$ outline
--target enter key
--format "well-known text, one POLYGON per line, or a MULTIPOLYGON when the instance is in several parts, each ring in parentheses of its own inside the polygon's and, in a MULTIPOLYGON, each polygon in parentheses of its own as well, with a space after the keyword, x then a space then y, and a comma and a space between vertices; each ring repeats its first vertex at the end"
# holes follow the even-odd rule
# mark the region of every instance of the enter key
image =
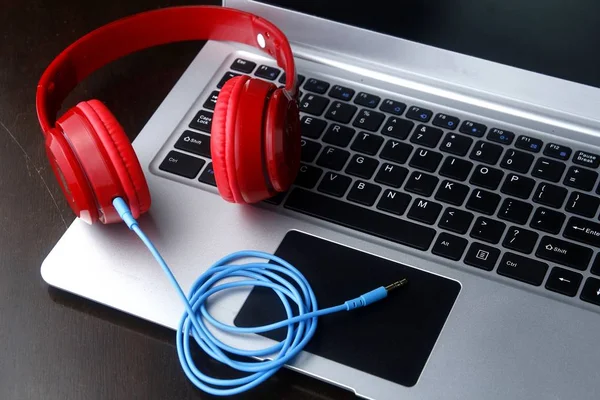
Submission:
POLYGON ((536 252, 537 257, 563 265, 580 270, 586 270, 593 253, 591 249, 569 242, 549 236, 543 236, 536 252))

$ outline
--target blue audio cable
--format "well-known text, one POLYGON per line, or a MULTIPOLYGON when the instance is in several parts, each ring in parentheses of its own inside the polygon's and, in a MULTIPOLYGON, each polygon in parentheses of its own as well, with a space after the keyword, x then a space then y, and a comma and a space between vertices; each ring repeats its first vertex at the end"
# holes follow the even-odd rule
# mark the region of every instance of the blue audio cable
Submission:
POLYGON ((143 232, 122 198, 114 198, 113 205, 130 230, 135 232, 152 254, 164 271, 182 300, 185 310, 178 327, 176 337, 177 351, 181 365, 186 375, 195 386, 207 393, 219 396, 225 396, 239 394, 255 387, 273 375, 286 363, 295 357, 313 337, 317 326, 317 317, 341 311, 346 311, 365 306, 385 298, 390 291, 408 284, 407 279, 402 279, 386 287, 382 286, 337 306, 319 310, 312 288, 301 272, 284 260, 272 254, 252 250, 236 252, 226 256, 214 264, 194 282, 190 290, 189 299, 185 294, 167 264, 151 241, 143 232), (205 302, 212 295, 223 290, 246 286, 260 286, 271 288, 278 296, 283 304, 287 314, 287 319, 267 325, 254 327, 238 327, 224 324, 210 315, 205 306, 205 302), (224 331, 237 334, 260 333, 287 327, 287 334, 285 340, 265 349, 255 350, 247 350, 234 348, 217 339, 209 330, 204 319, 213 326, 224 331), (232 379, 219 379, 208 376, 197 368, 192 358, 190 347, 190 336, 212 358, 232 368, 250 374, 242 378, 232 379), (226 353, 248 357, 253 359, 277 354, 270 360, 246 362, 232 360, 226 353), (242 258, 257 258, 272 261, 241 264, 234 263, 242 258), (232 277, 242 277, 247 279, 225 283, 212 287, 219 281, 232 277), (299 313, 294 317, 288 298, 297 304, 299 313), (288 281, 274 272, 280 273, 292 280, 298 285, 302 294, 288 281))

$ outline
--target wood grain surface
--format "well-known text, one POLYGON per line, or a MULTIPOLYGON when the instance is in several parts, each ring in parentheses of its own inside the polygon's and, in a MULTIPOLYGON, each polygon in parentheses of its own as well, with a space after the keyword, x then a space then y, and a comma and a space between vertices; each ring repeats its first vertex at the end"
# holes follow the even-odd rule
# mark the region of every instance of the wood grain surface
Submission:
MULTIPOLYGON (((171 5, 209 3, 159 0, 108 0, 99 2, 67 0, 0 0, 0 400, 25 399, 211 399, 187 381, 178 363, 172 332, 66 293, 49 288, 41 278, 39 270, 43 260, 74 218, 49 168, 35 112, 35 92, 37 81, 47 65, 61 50, 89 31, 117 18, 137 12, 171 5)), ((73 92, 64 106, 69 107, 84 99, 98 98, 106 103, 133 139, 203 45, 199 42, 170 45, 148 50, 126 57, 95 73, 73 92)), ((239 398, 264 399, 350 399, 356 396, 340 389, 287 370, 282 370, 259 388, 239 398)), ((211 370, 219 368, 199 355, 202 364, 211 370)))

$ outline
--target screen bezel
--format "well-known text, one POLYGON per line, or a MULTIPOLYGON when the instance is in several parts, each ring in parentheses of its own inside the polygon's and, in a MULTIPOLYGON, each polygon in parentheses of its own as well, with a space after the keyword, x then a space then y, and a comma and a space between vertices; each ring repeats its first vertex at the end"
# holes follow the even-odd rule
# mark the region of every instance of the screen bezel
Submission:
POLYGON ((399 76, 466 95, 480 98, 484 100, 517 107, 525 111, 541 115, 546 119, 569 122, 594 135, 600 135, 600 89, 585 85, 433 47, 314 16, 251 0, 224 0, 224 5, 254 13, 268 19, 282 29, 292 44, 294 50, 321 60, 329 57, 339 63, 347 63, 393 76, 399 76), (332 29, 339 34, 331 35, 332 29))

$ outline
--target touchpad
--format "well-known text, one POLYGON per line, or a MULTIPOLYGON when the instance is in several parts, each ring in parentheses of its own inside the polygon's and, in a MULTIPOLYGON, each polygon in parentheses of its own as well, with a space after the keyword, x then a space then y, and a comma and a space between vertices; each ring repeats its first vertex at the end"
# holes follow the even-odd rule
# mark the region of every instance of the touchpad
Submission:
MULTIPOLYGON (((404 278, 409 280, 408 285, 390 293, 387 298, 366 307, 319 317, 315 334, 304 350, 309 352, 396 383, 409 387, 416 384, 460 290, 460 284, 452 280, 363 252, 295 231, 289 231, 275 253, 302 272, 312 287, 320 309, 341 304, 371 290, 404 278)), ((235 325, 241 327, 269 324, 287 318, 278 296, 270 289, 255 286, 235 319, 235 325)), ((266 337, 280 341, 285 338, 286 327, 278 330, 265 333, 266 337)))

